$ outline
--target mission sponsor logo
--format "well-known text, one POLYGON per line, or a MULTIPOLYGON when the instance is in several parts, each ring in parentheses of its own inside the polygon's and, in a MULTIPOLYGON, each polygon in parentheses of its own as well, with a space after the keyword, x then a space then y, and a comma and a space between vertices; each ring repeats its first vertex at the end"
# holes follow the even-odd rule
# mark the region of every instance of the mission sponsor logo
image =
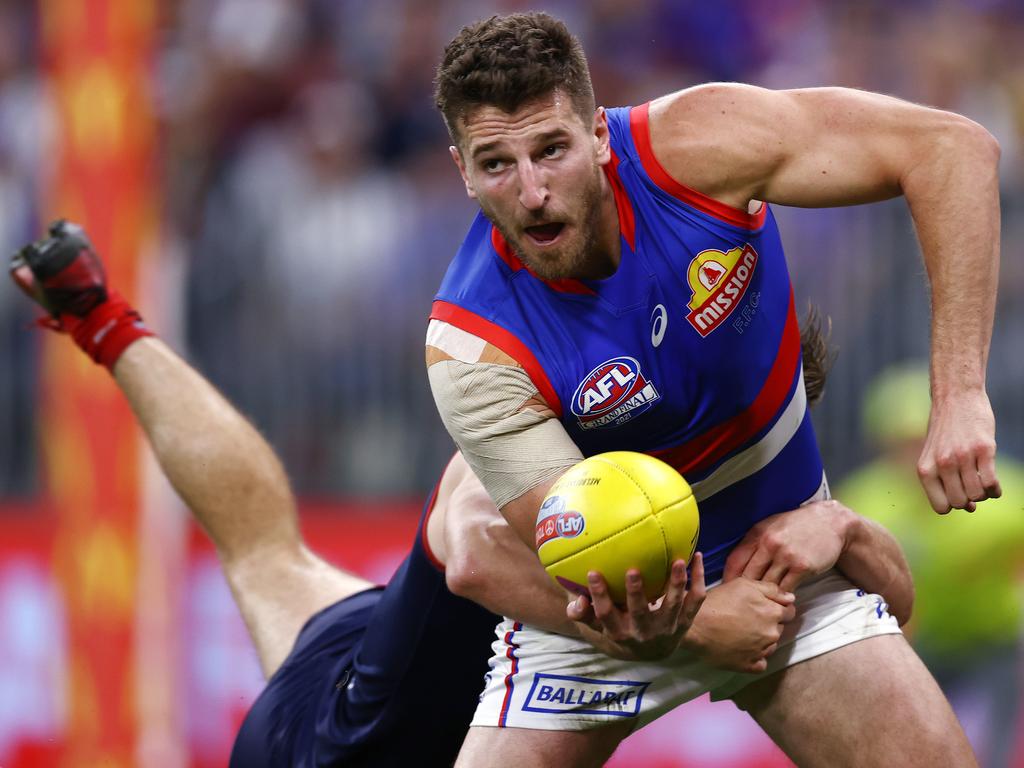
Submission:
POLYGON ((757 252, 748 244, 725 252, 711 249, 700 252, 689 264, 687 277, 692 293, 687 321, 704 338, 722 324, 736 308, 750 284, 758 259, 757 252))
POLYGON ((582 533, 585 527, 585 518, 580 512, 566 509, 563 497, 559 496, 552 496, 545 500, 539 512, 535 530, 535 548, 540 548, 544 543, 557 538, 574 538, 582 533))
POLYGON ((522 711, 529 712, 578 715, 582 714, 603 715, 611 717, 635 717, 640 713, 643 695, 650 682, 615 681, 538 673, 522 706, 522 711))
POLYGON ((581 428, 586 430, 620 425, 649 409, 660 397, 654 385, 646 379, 637 360, 626 355, 605 361, 592 370, 579 385, 572 398, 571 409, 581 428))

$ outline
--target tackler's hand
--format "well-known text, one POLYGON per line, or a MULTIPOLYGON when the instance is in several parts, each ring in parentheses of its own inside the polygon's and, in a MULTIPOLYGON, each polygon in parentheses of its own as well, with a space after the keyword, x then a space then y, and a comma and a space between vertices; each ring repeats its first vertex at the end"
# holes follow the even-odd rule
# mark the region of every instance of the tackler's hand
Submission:
POLYGON ((698 553, 693 557, 692 579, 689 583, 685 561, 679 560, 673 563, 665 594, 654 603, 648 603, 639 571, 631 570, 626 575, 627 605, 623 608, 613 603, 603 576, 594 570, 588 574, 589 597, 582 594, 570 602, 567 608, 567 617, 576 622, 582 637, 607 655, 626 660, 655 660, 667 657, 679 647, 680 642, 691 626, 706 596, 702 555, 698 553))
POLYGON ((101 260, 81 227, 63 220, 52 223, 46 236, 21 248, 11 259, 10 274, 15 283, 59 324, 62 316, 83 317, 108 298, 105 272, 101 260))
POLYGON ((768 657, 777 650, 785 624, 795 618, 795 595, 784 591, 776 584, 739 577, 711 589, 692 628, 684 638, 683 645, 695 651, 704 662, 714 667, 747 673, 759 673, 766 670, 768 657))
POLYGON ((832 499, 807 504, 797 509, 770 516, 760 521, 751 528, 727 558, 723 579, 726 583, 739 576, 778 584, 782 590, 790 592, 806 579, 825 572, 836 564, 847 545, 852 511, 832 499))

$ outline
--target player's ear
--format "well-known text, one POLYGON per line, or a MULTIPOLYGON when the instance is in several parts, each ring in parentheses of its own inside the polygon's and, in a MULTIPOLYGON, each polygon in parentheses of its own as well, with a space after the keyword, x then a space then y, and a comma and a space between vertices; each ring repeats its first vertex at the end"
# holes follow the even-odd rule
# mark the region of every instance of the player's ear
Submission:
POLYGON ((472 199, 476 199, 476 194, 471 180, 468 175, 466 167, 458 147, 452 144, 449 148, 450 154, 458 169, 465 185, 468 197, 472 199))
POLYGON ((597 161, 600 165, 604 165, 611 161, 610 136, 606 112, 604 107, 598 107, 595 112, 593 123, 593 134, 595 145, 595 152, 597 161))

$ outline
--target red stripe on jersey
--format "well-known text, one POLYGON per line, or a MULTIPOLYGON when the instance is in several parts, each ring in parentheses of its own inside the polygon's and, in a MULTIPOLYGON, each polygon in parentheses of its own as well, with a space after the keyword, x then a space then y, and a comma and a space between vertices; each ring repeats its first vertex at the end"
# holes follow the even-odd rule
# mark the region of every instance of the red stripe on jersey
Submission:
POLYGON ((650 453, 668 463, 685 476, 691 472, 702 470, 714 464, 747 442, 767 426, 783 406, 801 361, 801 343, 793 296, 791 291, 787 317, 774 364, 762 388, 754 400, 744 411, 712 428, 690 441, 678 447, 650 453))
POLYGON ((612 159, 610 163, 604 167, 605 173, 611 185, 613 192, 619 219, 619 227, 621 235, 625 238, 631 249, 635 251, 635 217, 631 201, 618 174, 618 166, 620 161, 613 149, 611 153, 612 159))
POLYGON ((506 727, 506 722, 508 711, 510 707, 512 694, 514 689, 514 683, 513 679, 514 675, 518 673, 518 659, 514 653, 520 647, 512 642, 512 638, 515 632, 522 630, 523 625, 517 621, 513 626, 513 630, 505 634, 504 641, 508 647, 506 651, 506 656, 512 661, 512 665, 510 673, 506 675, 504 681, 506 689, 501 710, 499 716, 498 727, 506 727))
POLYGON ((698 210, 715 217, 729 224, 749 230, 756 230, 763 226, 767 212, 767 205, 763 202, 760 209, 755 215, 721 202, 679 182, 670 175, 654 154, 650 136, 649 115, 649 102, 630 109, 630 126, 633 139, 643 166, 650 177, 660 188, 698 210))
POLYGON ((512 333, 472 312, 456 305, 437 299, 433 304, 430 318, 449 323, 490 343, 517 361, 525 370, 547 404, 555 413, 557 417, 561 418, 562 408, 557 392, 551 384, 542 366, 529 348, 512 333))
POLYGON ((522 262, 498 230, 493 224, 491 238, 493 246, 504 262, 515 272, 525 269, 533 276, 557 292, 590 295, 594 295, 595 291, 578 280, 566 278, 555 280, 547 280, 540 277, 531 269, 522 262))

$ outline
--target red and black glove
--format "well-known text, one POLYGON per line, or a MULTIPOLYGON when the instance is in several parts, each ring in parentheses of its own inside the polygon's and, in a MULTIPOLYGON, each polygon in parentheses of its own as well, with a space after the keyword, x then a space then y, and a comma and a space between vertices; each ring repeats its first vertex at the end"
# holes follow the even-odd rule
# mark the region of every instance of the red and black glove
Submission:
POLYGON ((81 227, 63 220, 51 223, 47 236, 22 248, 12 257, 10 271, 13 281, 50 315, 39 322, 52 330, 68 332, 77 344, 96 362, 111 370, 124 350, 137 339, 154 334, 144 326, 140 315, 115 291, 108 289, 103 264, 81 227))

